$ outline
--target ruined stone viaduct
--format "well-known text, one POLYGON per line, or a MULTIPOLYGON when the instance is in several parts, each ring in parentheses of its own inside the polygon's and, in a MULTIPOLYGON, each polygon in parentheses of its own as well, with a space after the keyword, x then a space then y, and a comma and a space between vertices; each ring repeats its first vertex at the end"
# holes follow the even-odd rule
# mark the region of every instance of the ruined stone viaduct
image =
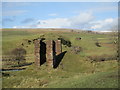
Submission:
POLYGON ((39 67, 43 64, 46 63, 47 66, 53 67, 53 66, 55 62, 55 57, 61 53, 62 51, 61 40, 47 40, 37 39, 34 41, 35 49, 35 65, 39 67))

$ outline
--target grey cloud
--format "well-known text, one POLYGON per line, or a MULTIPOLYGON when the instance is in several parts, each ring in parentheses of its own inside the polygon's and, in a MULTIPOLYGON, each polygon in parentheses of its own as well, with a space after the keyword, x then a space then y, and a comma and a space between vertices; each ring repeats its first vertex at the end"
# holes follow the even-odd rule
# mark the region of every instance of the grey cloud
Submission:
POLYGON ((38 20, 37 24, 41 24, 40 20, 39 22, 38 20))
POLYGON ((15 18, 13 17, 11 18, 3 18, 2 21, 3 26, 4 25, 9 22, 14 22, 15 20, 15 18))
POLYGON ((34 21, 36 19, 32 18, 28 18, 24 20, 20 23, 30 23, 34 21))
POLYGON ((43 21, 41 21, 43 22, 39 21, 38 20, 37 24, 42 24, 40 23, 45 24, 47 23, 43 21))

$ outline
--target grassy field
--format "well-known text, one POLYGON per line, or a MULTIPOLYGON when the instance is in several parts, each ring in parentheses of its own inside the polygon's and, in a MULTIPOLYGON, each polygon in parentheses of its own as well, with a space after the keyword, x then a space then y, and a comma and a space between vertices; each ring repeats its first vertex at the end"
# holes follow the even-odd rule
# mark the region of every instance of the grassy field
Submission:
MULTIPOLYGON (((3 29, 2 34, 2 56, 4 57, 8 56, 8 58, 11 54, 11 52, 14 48, 21 47, 27 50, 26 60, 28 63, 33 62, 34 62, 34 45, 33 43, 29 44, 28 45, 27 40, 32 40, 39 37, 44 37, 47 39, 51 39, 53 40, 62 37, 66 40, 70 41, 72 45, 72 47, 69 47, 62 45, 62 51, 67 51, 59 67, 56 69, 49 68, 44 65, 43 64, 40 68, 36 68, 34 64, 27 66, 19 67, 22 68, 26 68, 25 70, 17 71, 2 71, 7 74, 8 74, 8 76, 4 76, 2 77, 3 81, 3 88, 117 88, 118 86, 118 80, 119 76, 117 72, 118 72, 118 63, 115 57, 116 57, 117 53, 116 50, 116 46, 113 42, 113 37, 109 34, 99 34, 84 32, 77 32, 75 31, 71 32, 71 30, 58 30, 45 29, 41 30, 35 29, 19 29, 15 30, 9 29, 3 29), (78 46, 82 48, 80 52, 77 54, 71 51, 73 46, 78 46), (99 43, 101 47, 96 46, 95 42, 99 42, 99 43), (107 59, 104 61, 96 61, 98 60, 102 60, 102 57, 103 58, 107 59), (81 37, 81 40, 76 40, 76 38, 78 38, 81 37), (92 56, 92 59, 88 58, 92 56), (21 45, 23 42, 24 46, 21 45), (95 59, 94 61, 92 60, 95 59)), ((3 60, 3 68, 11 68, 11 66, 9 65, 5 65, 3 60)))

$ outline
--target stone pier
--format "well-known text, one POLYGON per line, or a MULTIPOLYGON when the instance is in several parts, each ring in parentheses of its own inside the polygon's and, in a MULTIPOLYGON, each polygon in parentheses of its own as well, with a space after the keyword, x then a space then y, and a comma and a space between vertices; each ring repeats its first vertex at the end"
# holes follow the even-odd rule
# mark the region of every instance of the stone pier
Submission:
POLYGON ((46 43, 46 56, 47 66, 52 66, 53 68, 53 40, 47 40, 46 43))
POLYGON ((55 40, 55 45, 56 43, 55 47, 56 55, 59 55, 62 51, 61 46, 62 48, 61 44, 61 40, 55 40))
POLYGON ((36 66, 40 66, 40 40, 39 39, 34 41, 35 51, 35 64, 36 66))
MULTIPOLYGON (((61 40, 55 40, 55 44, 57 44, 55 46, 56 56, 60 54, 62 51, 62 49, 61 40)), ((59 64, 62 65, 62 63, 59 64)), ((58 68, 59 68, 59 67, 58 66, 58 68)))

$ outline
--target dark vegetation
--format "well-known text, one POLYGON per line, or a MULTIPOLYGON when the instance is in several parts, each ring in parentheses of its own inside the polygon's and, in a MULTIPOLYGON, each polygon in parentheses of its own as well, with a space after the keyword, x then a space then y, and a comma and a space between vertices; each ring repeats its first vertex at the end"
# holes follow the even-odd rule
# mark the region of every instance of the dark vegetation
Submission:
POLYGON ((27 60, 25 59, 26 51, 24 48, 16 48, 14 49, 13 49, 11 53, 13 57, 13 60, 16 60, 18 63, 19 66, 20 62, 27 60))
POLYGON ((102 47, 101 46, 99 42, 97 42, 94 44, 98 47, 102 47))
POLYGON ((62 44, 67 46, 70 47, 72 46, 71 42, 68 40, 63 39, 65 38, 59 38, 58 37, 59 41, 60 39, 62 44))
POLYGON ((3 73, 2 71, 2 76, 5 77, 7 77, 11 75, 7 73, 3 73))

